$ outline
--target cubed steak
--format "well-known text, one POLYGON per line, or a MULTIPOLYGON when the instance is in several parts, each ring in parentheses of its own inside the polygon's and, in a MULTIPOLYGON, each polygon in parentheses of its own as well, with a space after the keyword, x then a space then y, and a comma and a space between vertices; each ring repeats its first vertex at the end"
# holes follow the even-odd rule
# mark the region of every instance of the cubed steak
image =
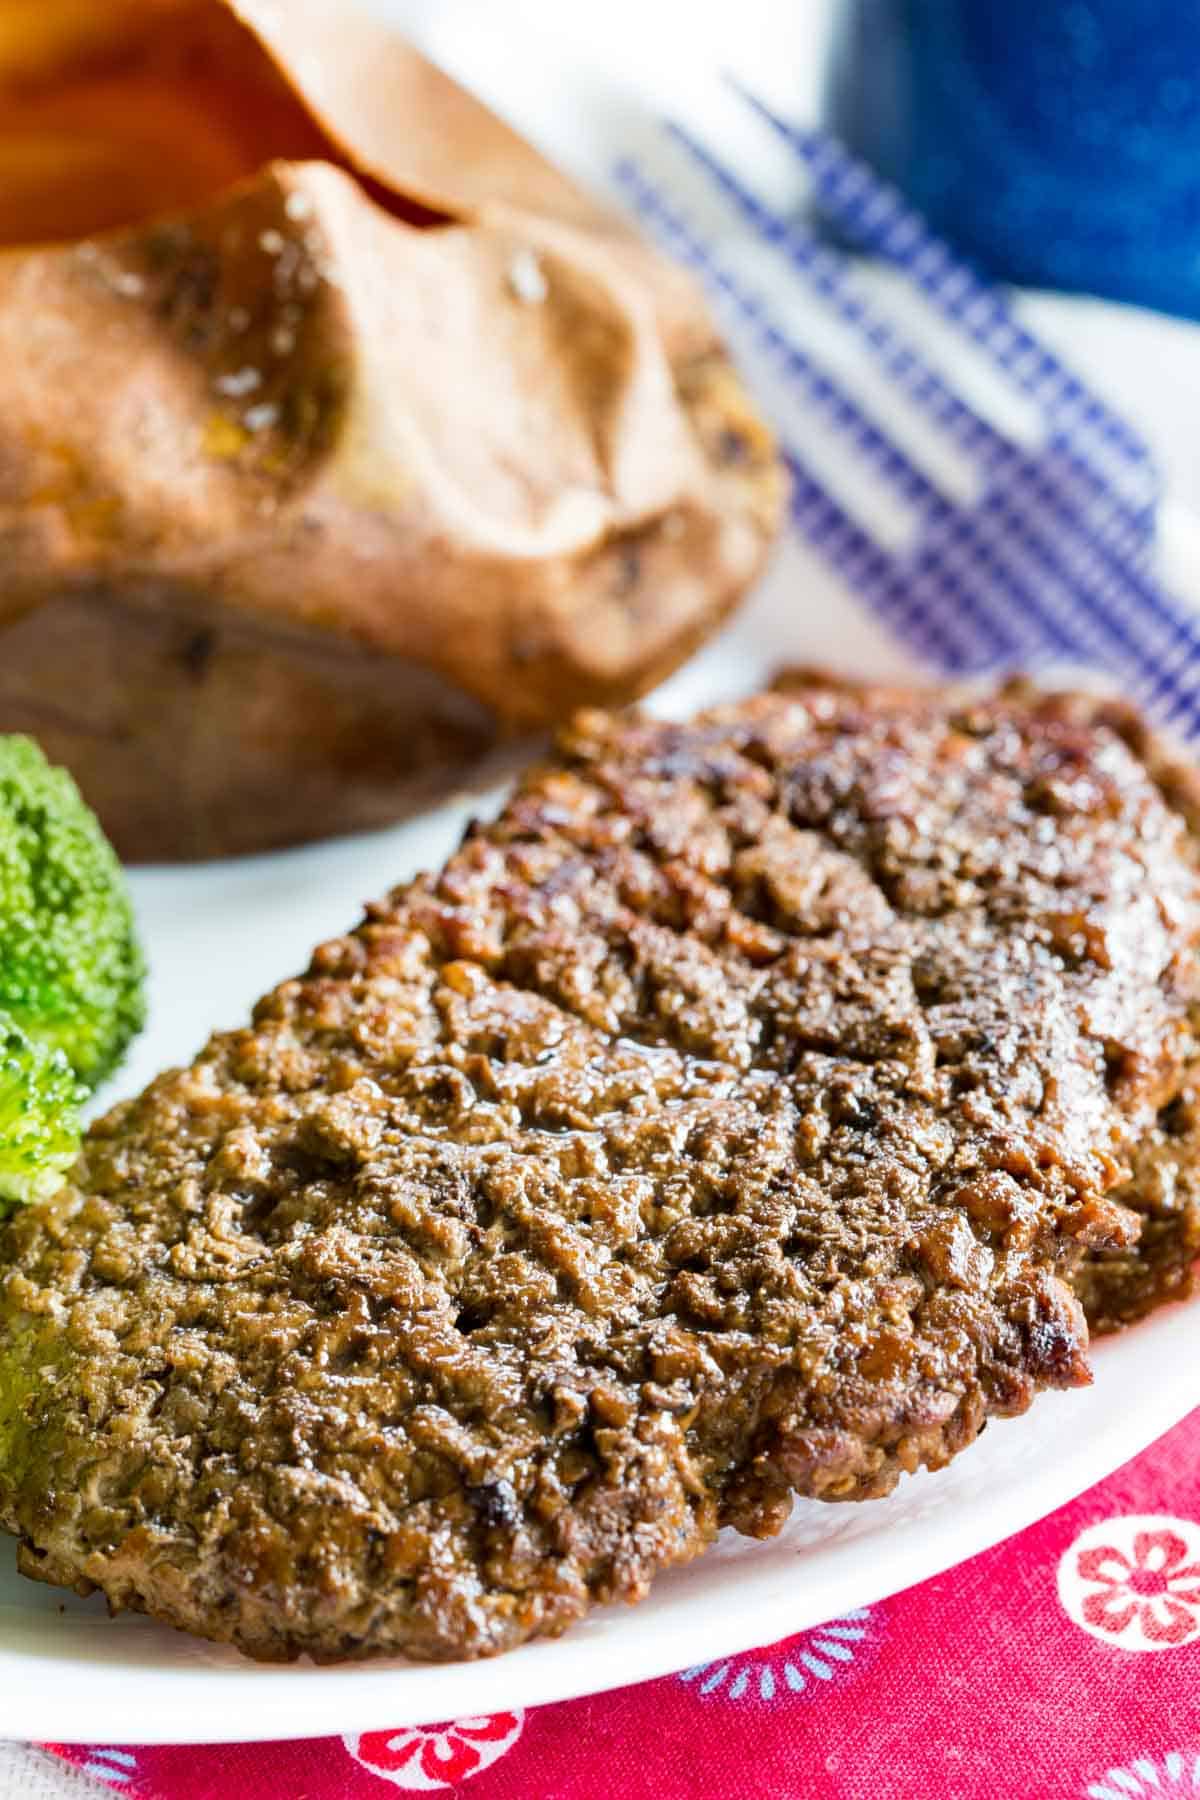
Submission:
POLYGON ((838 1501, 885 1495, 903 1472, 946 1464, 985 1424, 1089 1378, 1083 1295, 1108 1324, 1184 1287, 1196 1214, 1188 1183, 1200 983, 1200 887, 1184 795, 1118 708, 1021 688, 986 694, 840 687, 807 679, 683 723, 583 714, 492 823, 473 829, 442 870, 395 890, 231 1031, 92 1127, 71 1186, 11 1218, 0 1233, 0 1519, 19 1535, 21 1568, 265 1657, 479 1656, 560 1631, 598 1601, 642 1596, 657 1571, 697 1555, 726 1523, 754 1535, 778 1531, 796 1494, 838 1501), (1147 1274, 1136 1251, 1144 1220, 1158 1246, 1147 1274))

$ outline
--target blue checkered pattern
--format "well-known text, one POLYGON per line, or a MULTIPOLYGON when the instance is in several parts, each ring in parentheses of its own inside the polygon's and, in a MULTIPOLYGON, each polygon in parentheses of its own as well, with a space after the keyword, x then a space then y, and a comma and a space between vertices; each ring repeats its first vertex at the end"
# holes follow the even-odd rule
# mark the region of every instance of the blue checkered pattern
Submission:
POLYGON ((1200 616, 1160 584, 1149 567, 1159 482, 1145 443, 1084 382, 1015 318, 1005 294, 991 288, 935 237, 901 197, 823 133, 798 130, 745 93, 743 98, 806 169, 817 208, 853 245, 894 266, 942 320, 968 337, 994 372, 1036 408, 1045 427, 1036 445, 1022 445, 978 412, 935 367, 882 303, 863 294, 849 259, 797 219, 775 212, 723 161, 679 125, 667 125, 668 136, 754 239, 783 259, 790 276, 856 337, 868 362, 971 463, 981 487, 969 503, 945 494, 780 316, 782 308, 743 271, 744 258, 720 247, 655 165, 626 157, 616 168, 617 183, 652 235, 698 274, 736 330, 762 356, 791 398, 898 499, 916 520, 916 538, 901 550, 886 548, 847 510, 815 472, 796 428, 784 429, 784 448, 792 470, 794 525, 903 642, 945 674, 968 674, 1053 660, 1092 664, 1118 678, 1126 691, 1183 734, 1200 736, 1200 616))

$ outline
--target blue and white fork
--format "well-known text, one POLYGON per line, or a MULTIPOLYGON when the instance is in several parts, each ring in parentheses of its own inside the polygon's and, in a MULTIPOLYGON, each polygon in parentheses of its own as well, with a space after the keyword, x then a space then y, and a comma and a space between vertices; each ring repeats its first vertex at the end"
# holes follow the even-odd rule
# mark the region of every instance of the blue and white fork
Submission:
POLYGON ((768 204, 733 167, 678 124, 666 128, 690 175, 672 183, 669 158, 625 159, 616 168, 618 184, 653 236, 697 273, 736 336, 754 345, 770 366, 772 383, 822 425, 822 441, 839 444, 902 504, 912 525, 903 544, 888 543, 847 505, 817 468, 812 434, 796 420, 776 419, 792 473, 794 523, 861 597, 916 651, 945 672, 965 674, 1050 660, 1094 664, 1118 679, 1127 693, 1186 736, 1200 736, 1200 614, 1157 581, 1150 562, 1158 491, 1154 466, 1142 440, 1016 318, 1007 296, 989 286, 937 239, 903 200, 826 134, 796 128, 741 89, 741 99, 806 171, 814 206, 848 243, 899 273, 906 296, 974 353, 1038 420, 1032 440, 993 421, 924 347, 927 334, 862 278, 861 258, 835 249, 799 219, 768 204), (803 330, 822 313, 855 343, 861 356, 972 472, 972 493, 956 494, 923 467, 821 355, 821 334, 803 330), (739 249, 732 251, 695 202, 696 178, 739 223, 739 249), (743 252, 747 242, 762 249, 807 305, 799 313, 743 252))

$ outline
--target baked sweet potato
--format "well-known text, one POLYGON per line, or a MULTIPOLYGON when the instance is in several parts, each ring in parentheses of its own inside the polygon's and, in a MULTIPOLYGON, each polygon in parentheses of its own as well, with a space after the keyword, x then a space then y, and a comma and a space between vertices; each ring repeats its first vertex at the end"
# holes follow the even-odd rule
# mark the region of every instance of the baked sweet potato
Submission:
POLYGON ((365 20, 311 0, 231 5, 203 0, 7 0, 0 32, 0 730, 27 730, 72 770, 123 854, 132 859, 210 857, 384 822, 462 774, 496 742, 546 725, 579 703, 623 701, 660 679, 718 622, 756 573, 779 513, 783 482, 770 437, 747 400, 692 283, 407 45, 365 20))

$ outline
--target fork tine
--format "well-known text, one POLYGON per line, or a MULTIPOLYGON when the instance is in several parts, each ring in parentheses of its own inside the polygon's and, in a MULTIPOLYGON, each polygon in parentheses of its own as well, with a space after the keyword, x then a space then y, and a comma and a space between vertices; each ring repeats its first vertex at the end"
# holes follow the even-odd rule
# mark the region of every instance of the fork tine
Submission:
MULTIPOLYGON (((617 175, 644 219, 666 244, 735 309, 741 322, 751 328, 759 345, 782 369, 786 379, 819 408, 837 432, 863 454, 865 461, 929 522, 955 510, 941 492, 886 436, 837 381, 792 340, 771 317, 762 299, 747 289, 715 255, 676 207, 667 201, 628 158, 617 168, 617 175)), ((870 585, 881 610, 897 620, 902 610, 900 597, 890 590, 895 579, 893 562, 832 497, 794 451, 790 457, 794 479, 804 497, 797 519, 824 549, 854 537, 855 555, 865 576, 868 564, 863 545, 890 570, 882 591, 882 574, 871 561, 870 585)), ((914 636, 927 636, 940 611, 950 619, 939 649, 955 668, 978 662, 981 635, 991 643, 993 657, 1017 649, 1009 629, 996 630, 995 621, 975 603, 970 587, 960 588, 961 576, 949 570, 944 577, 955 585, 948 607, 943 594, 940 609, 930 595, 928 618, 923 598, 917 596, 918 613, 910 623, 914 636), (970 635, 960 644, 958 619, 970 626, 970 635)), ((861 585, 857 569, 851 585, 861 585)))
MULTIPOLYGON (((860 593, 923 653, 932 654, 948 670, 960 672, 1051 653, 1076 659, 1085 654, 1131 679, 1138 696, 1194 731, 1200 726, 1200 655, 1191 655, 1194 680, 1181 665, 1193 645, 1200 651, 1200 624, 1187 609, 1093 535, 1093 520, 1057 469, 1058 456, 1072 462, 1072 444, 1060 436, 1049 440, 1055 454, 1028 457, 1016 452, 994 470, 982 503, 974 509, 952 505, 936 490, 918 493, 926 529, 913 555, 893 559, 830 497, 793 449, 790 454, 796 486, 793 515, 808 537, 860 593)), ((855 441, 904 461, 877 426, 864 422, 880 443, 862 437, 864 417, 773 320, 765 303, 729 270, 635 164, 627 160, 616 173, 644 219, 732 305, 788 379, 827 407, 845 410, 834 422, 856 434, 855 441)), ((1092 487, 1084 497, 1106 502, 1092 487)), ((898 354, 908 348, 893 332, 898 354)))
MULTIPOLYGON (((1131 517, 1121 505, 1108 505, 1111 491, 1080 458, 1074 441, 1060 430, 1049 440, 1036 493, 1017 477, 1026 459, 1020 450, 974 413, 877 310, 852 289, 839 256, 820 245, 793 221, 782 219, 746 188, 734 174, 683 128, 668 120, 669 133, 761 234, 788 254, 791 265, 810 279, 850 328, 857 329, 878 360, 907 396, 979 463, 987 477, 1010 484, 1013 505, 1023 511, 1053 511, 1060 531, 1081 532, 1121 567, 1141 563, 1150 546, 1145 529, 1154 516, 1145 510, 1131 517)), ((1043 550, 1052 567, 1060 566, 1052 540, 1042 538, 1043 550)), ((937 509, 926 506, 931 518, 937 509)))
POLYGON ((1135 507, 1152 507, 1159 496, 1159 482, 1146 444, 1052 353, 1016 320, 1004 296, 981 280, 891 188, 826 133, 794 127, 736 79, 730 78, 730 86, 801 159, 810 172, 821 209, 858 243, 903 269, 942 316, 967 332, 1000 371, 1063 423, 1082 427, 1108 473, 1117 475, 1135 507))
POLYGON ((828 553, 852 585, 896 623, 904 623, 903 598, 909 592, 916 611, 907 621, 908 634, 924 649, 931 648, 930 630, 940 622, 937 646, 943 665, 960 670, 1070 647, 1052 618, 1042 618, 1009 565, 1002 535, 984 540, 970 512, 955 506, 923 476, 824 371, 816 370, 808 357, 773 320, 761 298, 747 289, 634 164, 626 159, 616 173, 647 224, 731 305, 790 383, 797 383, 873 462, 873 466, 918 502, 925 525, 942 527, 926 552, 904 559, 889 558, 830 496, 794 449, 789 453, 794 476, 802 491, 796 520, 820 549, 828 553), (854 533, 854 562, 839 551, 854 533))
POLYGON ((903 569, 877 545, 791 452, 784 450, 792 480, 791 511, 797 525, 838 574, 923 657, 950 673, 967 674, 1020 658, 1020 643, 997 638, 975 595, 945 564, 932 557, 903 569))
POLYGON ((1140 573, 1105 559, 1083 533, 1065 534, 1057 530, 1054 514, 1043 505, 1040 469, 1033 465, 1015 470, 1011 480, 995 484, 971 516, 982 540, 999 546, 1005 563, 1022 571, 1023 579, 1015 594, 1074 657, 1092 657, 1109 668, 1134 675, 1143 694, 1157 694, 1161 675, 1180 644, 1193 642, 1200 648, 1200 625, 1177 601, 1140 573))
POLYGON ((771 209, 740 181, 735 173, 679 123, 667 119, 665 129, 766 242, 785 253, 791 266, 811 283, 844 323, 857 330, 885 369, 904 386, 911 398, 967 452, 977 456, 985 468, 992 457, 1003 459, 1013 453, 1013 446, 996 428, 965 405, 925 360, 897 333, 887 318, 849 284, 842 259, 797 223, 771 209))
MULTIPOLYGON (((787 256, 790 266, 808 280, 846 326, 857 332, 878 363, 908 397, 987 477, 1010 469, 1022 451, 992 425, 973 411, 877 308, 854 288, 841 257, 819 242, 796 221, 783 218, 752 193, 733 172, 679 124, 668 120, 665 129, 765 241, 787 256)), ((1064 512, 1087 505, 1089 531, 1104 538, 1114 554, 1126 559, 1138 557, 1148 544, 1154 509, 1140 505, 1132 511, 1079 450, 1061 431, 1057 435, 1067 465, 1056 484, 1064 512)))
POLYGON ((1057 567, 1066 574, 1072 633, 1090 648, 1099 644, 1105 661, 1118 672, 1131 669, 1138 677, 1147 703, 1163 702, 1175 713, 1191 712, 1193 728, 1200 722, 1200 617, 1148 573, 1109 559, 1085 533, 1063 534, 1056 532, 1054 515, 1041 506, 1040 469, 1019 470, 1012 485, 998 484, 995 494, 998 513, 1008 528, 1029 534, 1041 554, 1055 556, 1057 567))
MULTIPOLYGON (((739 279, 708 247, 680 209, 642 183, 636 195, 643 213, 653 212, 653 222, 677 253, 706 277, 709 287, 734 305, 742 318, 754 327, 763 347, 777 360, 832 427, 895 492, 924 516, 936 515, 949 504, 939 489, 890 437, 884 434, 843 384, 775 323, 764 300, 739 279)), ((620 178, 632 189, 629 165, 623 165, 620 178)))
POLYGON ((950 508, 944 520, 933 521, 910 567, 920 569, 932 558, 948 558, 956 547, 963 558, 967 578, 979 583, 986 576, 985 595, 990 605, 1017 610, 1040 632, 1040 646, 1073 661, 1091 660, 1123 679, 1143 705, 1194 737, 1200 730, 1200 621, 1187 606, 1138 572, 1105 560, 1082 534, 1066 539, 1065 554, 1051 514, 1039 507, 1040 473, 1035 466, 1017 467, 1011 482, 994 485, 974 512, 950 508))
MULTIPOLYGON (((751 326, 760 345, 826 416, 828 421, 904 499, 915 506, 926 527, 941 525, 935 549, 906 565, 908 582, 933 586, 926 603, 935 611, 961 620, 941 649, 959 667, 1003 657, 1035 654, 1050 643, 1061 652, 1066 646, 1051 619, 1028 630, 1036 615, 1031 607, 1014 608, 1008 587, 986 606, 983 593, 1004 577, 1006 551, 1002 541, 981 542, 975 528, 961 524, 964 514, 897 448, 833 377, 819 367, 772 318, 764 302, 722 263, 679 211, 628 163, 618 173, 642 213, 668 244, 737 310, 741 323, 751 326), (957 635, 967 629, 970 637, 960 646, 957 635)), ((790 455, 794 481, 804 483, 804 501, 797 519, 827 552, 834 526, 818 519, 818 493, 828 505, 829 495, 794 450, 790 455)), ((899 617, 898 603, 889 586, 872 575, 872 597, 894 621, 899 617)), ((848 516, 839 508, 838 541, 847 537, 848 516)), ((860 585, 858 571, 842 567, 854 586, 860 585)))

